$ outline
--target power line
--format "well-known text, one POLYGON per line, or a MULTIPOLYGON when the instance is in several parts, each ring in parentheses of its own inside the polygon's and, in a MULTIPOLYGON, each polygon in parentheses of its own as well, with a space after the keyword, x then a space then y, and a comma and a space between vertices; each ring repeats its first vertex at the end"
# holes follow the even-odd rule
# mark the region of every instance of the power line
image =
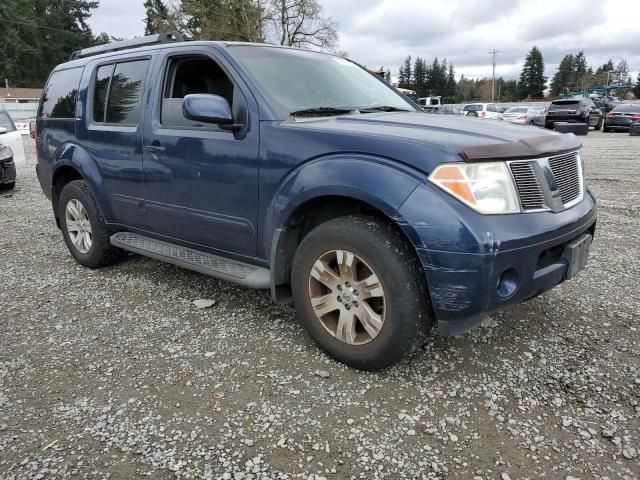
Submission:
POLYGON ((56 31, 71 35, 77 35, 86 37, 86 34, 78 32, 73 32, 61 29, 34 24, 26 22, 22 22, 3 18, 0 18, 0 22, 4 22, 32 27, 33 28, 37 28, 49 30, 56 31))

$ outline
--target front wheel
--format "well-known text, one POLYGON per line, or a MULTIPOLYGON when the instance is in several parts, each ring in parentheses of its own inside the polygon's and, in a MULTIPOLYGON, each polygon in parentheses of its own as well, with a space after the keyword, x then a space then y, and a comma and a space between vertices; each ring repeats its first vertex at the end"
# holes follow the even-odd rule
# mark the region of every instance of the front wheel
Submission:
POLYGON ((432 317, 425 280, 414 251, 403 236, 389 224, 377 218, 364 216, 349 216, 328 221, 315 228, 302 241, 294 257, 291 280, 294 300, 300 321, 313 340, 332 357, 354 368, 372 370, 384 368, 398 361, 423 343, 431 325, 432 317))
POLYGON ((114 263, 122 255, 122 250, 118 249, 110 244, 110 234, 90 188, 85 180, 71 181, 63 187, 58 203, 58 212, 62 231, 65 242, 71 254, 83 266, 94 269, 114 263))

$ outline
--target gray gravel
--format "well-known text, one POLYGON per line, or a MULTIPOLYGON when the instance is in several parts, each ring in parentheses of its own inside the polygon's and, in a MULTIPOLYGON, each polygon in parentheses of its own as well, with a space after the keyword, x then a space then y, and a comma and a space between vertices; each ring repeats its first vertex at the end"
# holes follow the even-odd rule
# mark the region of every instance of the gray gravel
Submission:
POLYGON ((293 478, 307 479, 386 478, 525 479, 640 479, 640 288, 640 138, 618 133, 591 132, 584 140, 588 182, 600 199, 600 221, 589 267, 579 277, 530 302, 495 315, 480 328, 459 338, 434 338, 412 358, 384 372, 362 374, 326 358, 305 336, 290 307, 272 305, 268 293, 252 291, 135 255, 108 269, 89 271, 76 264, 67 251, 34 173, 33 146, 29 140, 30 166, 18 169, 18 188, 12 193, 0 192, 0 478, 221 478, 226 479, 293 478), (216 300, 207 309, 198 300, 216 300))

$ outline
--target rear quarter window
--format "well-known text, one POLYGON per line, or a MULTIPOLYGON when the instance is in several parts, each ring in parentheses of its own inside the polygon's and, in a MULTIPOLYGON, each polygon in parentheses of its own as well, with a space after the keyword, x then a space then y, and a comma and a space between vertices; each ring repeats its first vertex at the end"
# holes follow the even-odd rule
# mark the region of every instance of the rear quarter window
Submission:
POLYGON ((52 73, 44 89, 39 110, 38 116, 43 118, 74 119, 79 83, 83 68, 82 67, 56 71, 52 73))

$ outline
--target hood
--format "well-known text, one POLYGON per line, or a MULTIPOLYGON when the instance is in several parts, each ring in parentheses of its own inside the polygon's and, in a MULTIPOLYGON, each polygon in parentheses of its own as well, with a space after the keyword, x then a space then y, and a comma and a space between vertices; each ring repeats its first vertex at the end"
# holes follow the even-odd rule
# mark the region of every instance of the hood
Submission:
POLYGON ((372 137, 420 144, 442 152, 446 151, 450 156, 467 161, 508 160, 539 157, 580 148, 581 144, 573 134, 562 134, 536 127, 517 125, 505 122, 452 115, 431 115, 420 112, 390 112, 298 120, 293 124, 294 128, 317 130, 328 132, 372 137))

